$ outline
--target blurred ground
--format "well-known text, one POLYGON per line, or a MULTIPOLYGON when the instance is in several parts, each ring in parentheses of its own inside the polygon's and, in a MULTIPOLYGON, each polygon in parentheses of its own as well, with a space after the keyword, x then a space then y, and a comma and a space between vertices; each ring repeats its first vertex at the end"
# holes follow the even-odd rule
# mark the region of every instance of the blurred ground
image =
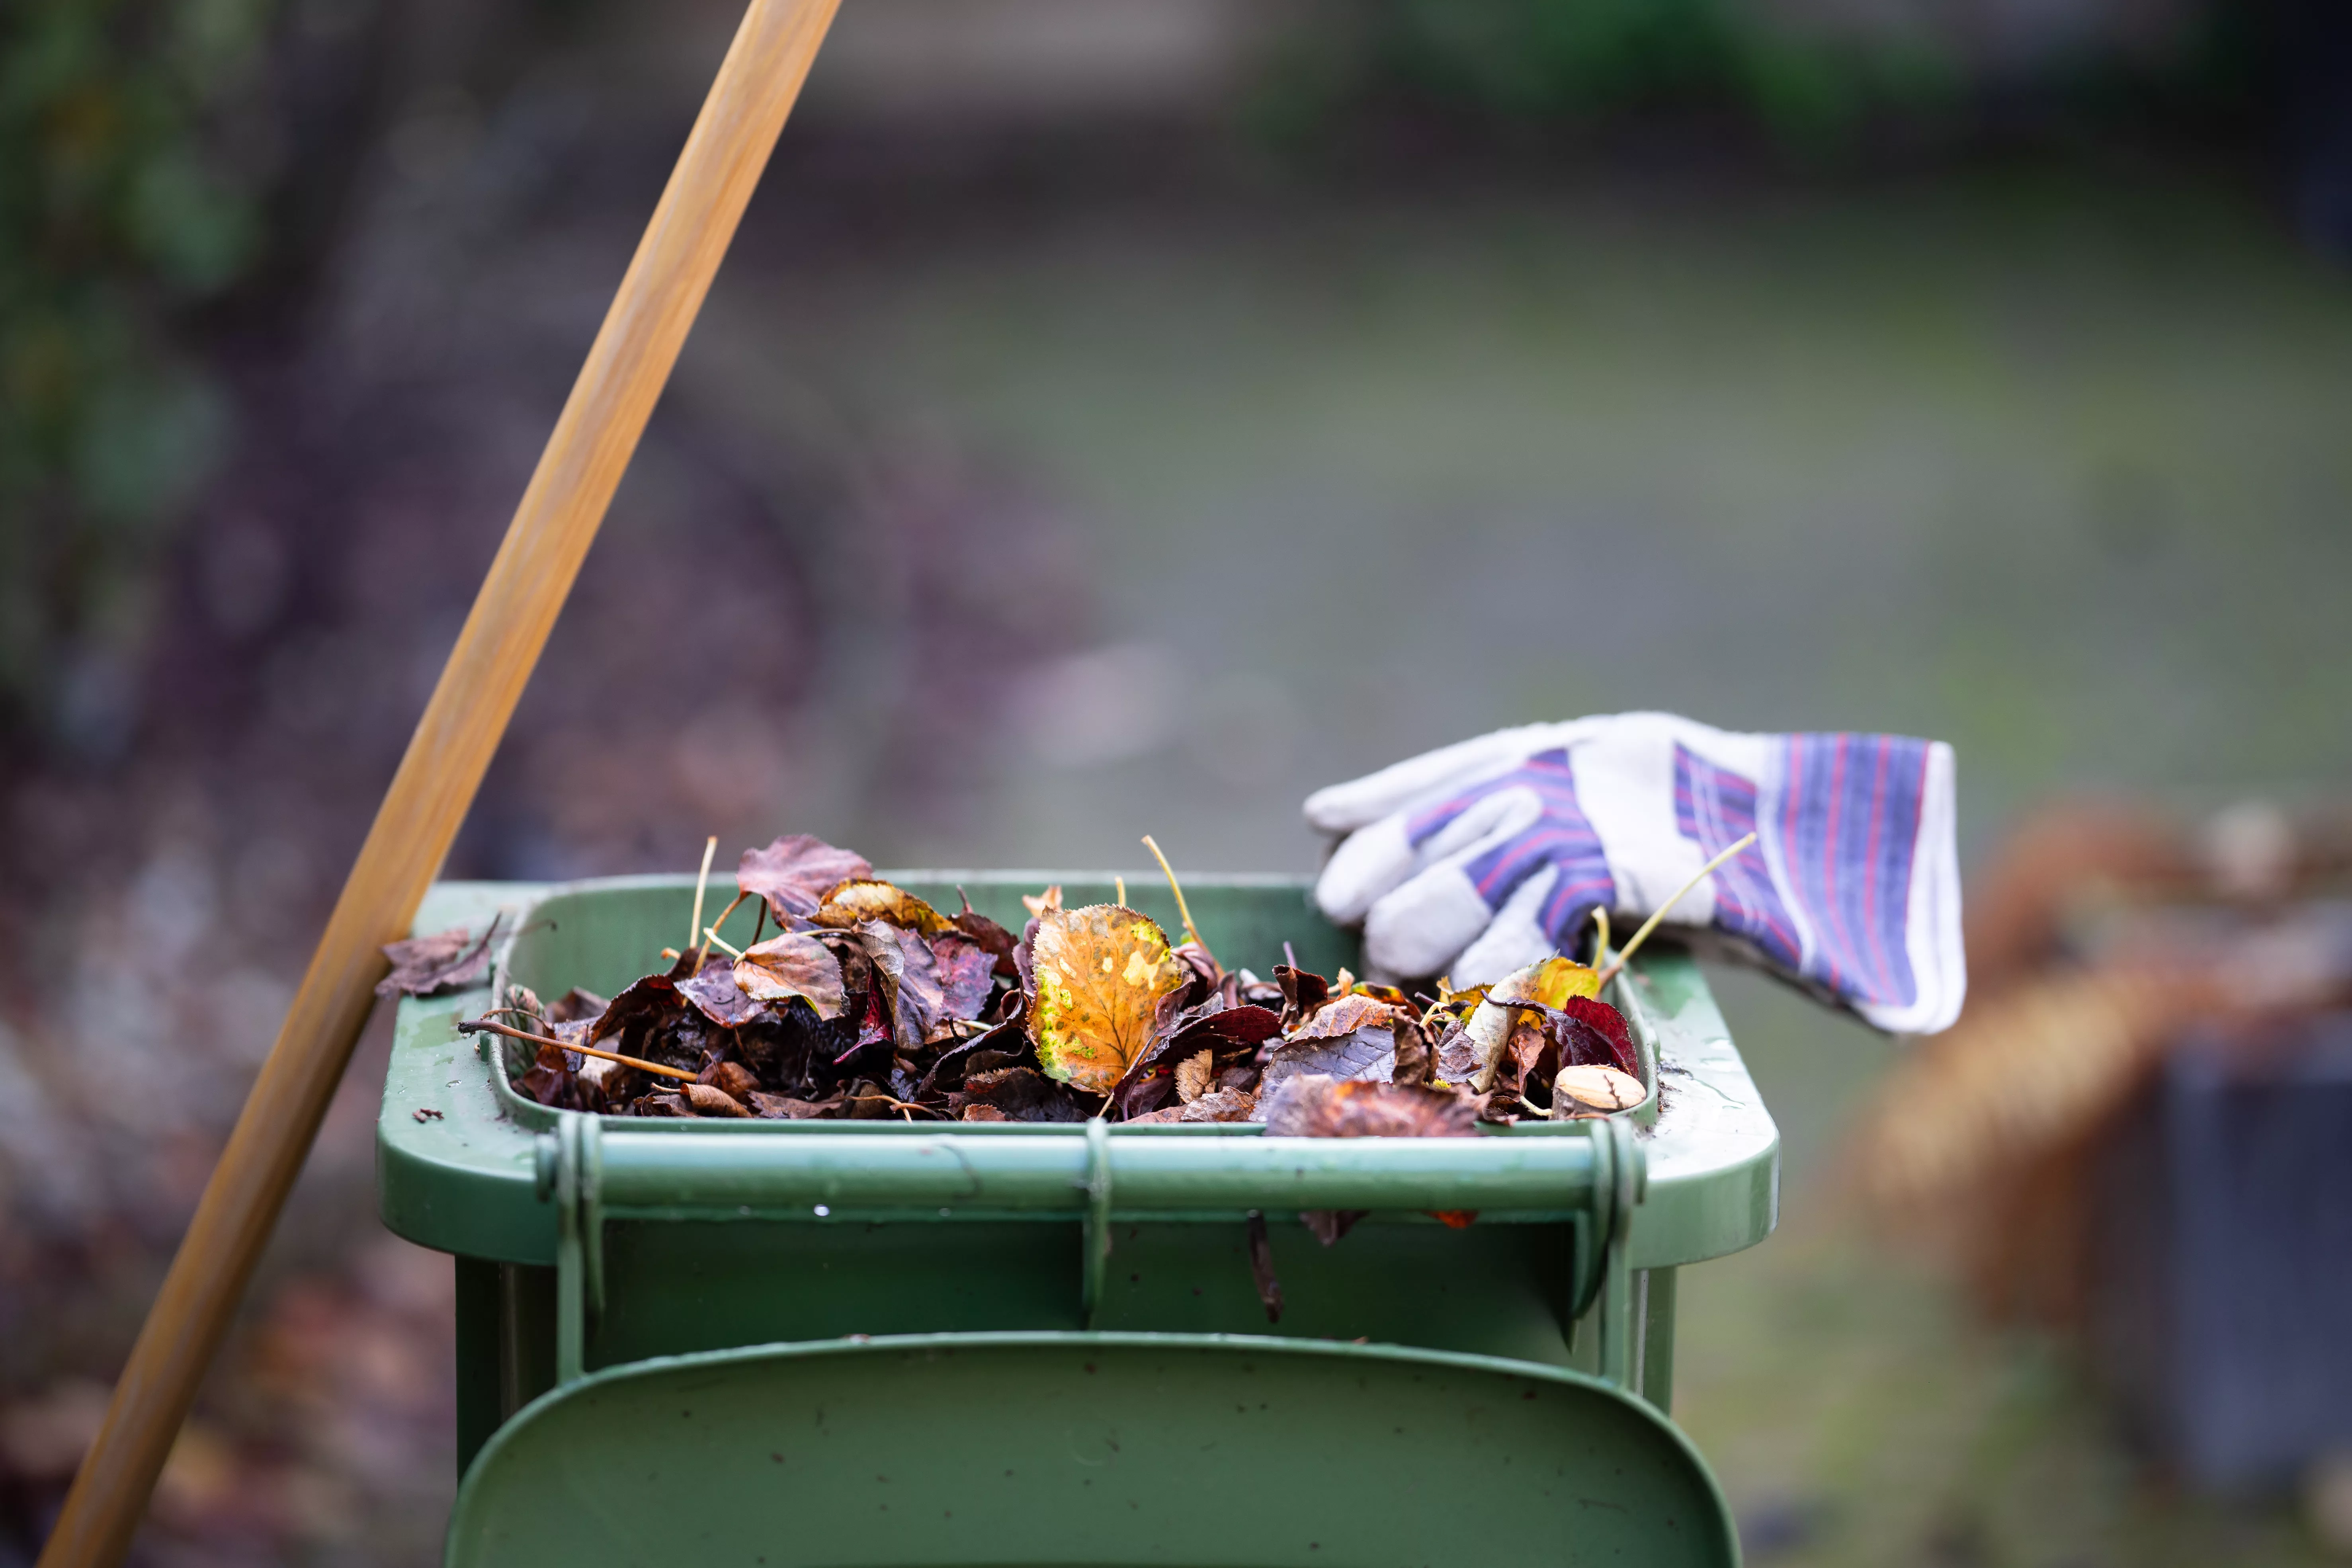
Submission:
MULTIPOLYGON (((1308 787, 1504 721, 1650 705, 1737 727, 1883 727, 1950 738, 1961 753, 1964 852, 2050 789, 2115 784, 2193 805, 2340 785, 2351 759, 2352 634, 2338 604, 2352 553, 2352 291, 2221 166, 2098 148, 1898 175, 1801 179, 1732 161, 1370 168, 1314 179, 1260 156, 1112 138, 1041 143, 985 174, 933 144, 786 140, 452 863, 462 875, 563 876, 688 865, 702 838, 813 830, 889 863, 1129 865, 1151 830, 1183 868, 1307 870, 1317 856, 1295 807, 1308 787)), ((610 115, 610 90, 551 70, 484 112, 456 102, 414 115, 354 195, 349 232, 295 321, 220 342, 243 437, 176 550, 147 662, 81 705, 78 760, 10 770, 0 1010, 0 1391, 11 1469, 0 1564, 37 1542, 93 1384, 110 1375, 657 189, 677 127, 610 115)), ((2109 1434, 2053 1353, 1972 1331, 1936 1281, 1865 1234, 1840 1194, 1835 1139, 1887 1046, 1738 976, 1725 1005, 1790 1140, 1784 1235, 1685 1278, 1680 1414, 1718 1464, 1761 1563, 2300 1563, 2312 1552, 2283 1504, 2228 1510, 2171 1499, 2109 1434)), ((373 1228, 369 1138, 382 1031, 355 1064, 251 1312, 142 1548, 153 1562, 425 1562, 451 1489, 446 1272, 373 1228)), ((702 37, 632 68, 700 81, 702 37)))

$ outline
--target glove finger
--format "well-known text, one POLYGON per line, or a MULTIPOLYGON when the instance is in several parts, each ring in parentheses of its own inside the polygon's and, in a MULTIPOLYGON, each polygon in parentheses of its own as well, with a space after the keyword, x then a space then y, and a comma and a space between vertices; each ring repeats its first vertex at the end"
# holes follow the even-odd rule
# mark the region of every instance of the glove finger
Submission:
POLYGON ((1362 920, 1375 902, 1438 860, 1507 841, 1534 826, 1542 804, 1532 790, 1501 790, 1470 803, 1442 830, 1414 843, 1412 820, 1400 813, 1353 834, 1340 844, 1317 882, 1315 900, 1329 919, 1343 925, 1362 920))
POLYGON ((1376 900, 1414 874, 1423 861, 1408 838, 1402 816, 1393 816, 1351 834, 1339 844, 1319 875, 1314 889, 1315 901, 1328 919, 1339 925, 1359 922, 1376 900))
POLYGON ((1552 956, 1560 948, 1541 922, 1541 915, 1560 879, 1559 868, 1546 868, 1540 874, 1528 878, 1502 907, 1488 926, 1453 963, 1452 984, 1458 989, 1491 984, 1515 971, 1552 956))
POLYGON ((1530 879, 1549 868, 1541 859, 1529 859, 1500 875, 1478 876, 1475 871, 1511 853, 1511 846, 1526 840, 1542 805, 1532 791, 1512 789, 1479 804, 1477 819, 1492 823, 1487 832, 1436 862, 1373 903, 1365 917, 1364 937, 1366 960, 1387 971, 1414 978, 1439 974, 1491 921, 1495 909, 1530 879))
POLYGON ((1393 976, 1416 979, 1441 973, 1492 921, 1494 914, 1457 859, 1448 859, 1415 876, 1372 905, 1364 921, 1364 954, 1369 969, 1393 976))
POLYGON ((1413 757, 1366 776, 1316 791, 1305 803, 1305 815, 1311 826, 1325 833, 1353 832, 1478 773, 1506 766, 1553 742, 1553 736, 1570 727, 1558 724, 1537 724, 1498 731, 1413 757))

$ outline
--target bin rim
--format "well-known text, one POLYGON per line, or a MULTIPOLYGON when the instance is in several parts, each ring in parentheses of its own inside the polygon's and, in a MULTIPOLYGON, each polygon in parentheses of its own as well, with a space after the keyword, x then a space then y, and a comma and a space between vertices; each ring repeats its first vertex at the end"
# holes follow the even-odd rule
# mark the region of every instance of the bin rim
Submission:
MULTIPOLYGON (((401 1001, 378 1128, 379 1208, 394 1232, 437 1249, 502 1261, 543 1264, 555 1261, 555 1215, 541 1188, 538 1152, 541 1129, 583 1117, 531 1106, 519 1115, 503 1071, 453 1026, 490 1005, 488 984, 446 995, 401 1001)), ((1689 954, 1656 945, 1633 965, 1633 1016, 1657 1065, 1656 1125, 1642 1130, 1648 1187, 1633 1233, 1633 1268, 1669 1267, 1741 1249, 1763 1238, 1778 1222, 1778 1133, 1689 954)), ((655 874, 561 883, 439 883, 426 899, 415 929, 428 931, 464 922, 478 929, 501 910, 510 923, 551 898, 608 891, 691 889, 693 878, 655 874)), ((848 1134, 938 1136, 940 1124, 720 1122, 603 1118, 605 1130, 642 1136, 828 1138, 848 1134)), ((1076 885, 1108 879, 1103 873, 924 871, 886 873, 904 881, 996 886, 1044 877, 1076 885)), ((1298 892, 1303 901, 1307 880, 1297 876, 1200 876, 1187 885, 1298 892)), ((1085 1136, 1085 1126, 955 1124, 958 1137, 1085 1136)), ((1118 1128, 1118 1139, 1261 1137, 1262 1128, 1118 1128)), ((1502 1138, 1580 1136, 1581 1122, 1507 1129, 1502 1138)), ((502 975, 511 936, 499 956, 502 975)))

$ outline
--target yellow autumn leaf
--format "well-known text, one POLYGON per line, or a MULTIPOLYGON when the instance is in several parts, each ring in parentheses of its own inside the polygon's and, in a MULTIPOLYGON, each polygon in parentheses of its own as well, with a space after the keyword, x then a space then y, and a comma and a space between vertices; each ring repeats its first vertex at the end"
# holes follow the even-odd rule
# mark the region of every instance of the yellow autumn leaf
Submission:
POLYGON ((1045 1073, 1095 1093, 1109 1093, 1147 1045, 1160 999, 1189 984, 1193 972, 1171 952, 1167 937, 1150 919, 1118 905, 1097 905, 1069 910, 1049 909, 1040 914, 1031 951, 1034 989, 1028 1011, 1028 1030, 1045 1073))
POLYGON ((929 936, 949 928, 951 922, 922 900, 886 881, 858 878, 842 883, 827 892, 813 918, 817 925, 836 929, 850 929, 868 920, 878 920, 893 926, 929 936))

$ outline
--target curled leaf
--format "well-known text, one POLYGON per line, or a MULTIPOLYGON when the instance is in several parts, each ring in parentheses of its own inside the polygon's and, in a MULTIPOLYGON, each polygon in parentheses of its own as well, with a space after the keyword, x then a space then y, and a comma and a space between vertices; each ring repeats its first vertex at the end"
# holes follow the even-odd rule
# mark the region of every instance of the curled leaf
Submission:
POLYGON ((677 1092, 697 1115, 740 1118, 751 1118, 755 1112, 715 1085, 694 1082, 681 1085, 677 1092))
POLYGON ((752 1092, 757 1089, 757 1080, 753 1074, 740 1063, 730 1060, 715 1062, 696 1080, 718 1088, 740 1103, 750 1104, 752 1092))
POLYGON ((926 901, 887 882, 860 878, 845 881, 827 891, 812 918, 816 924, 835 929, 849 929, 870 920, 928 936, 949 928, 950 922, 926 901))
POLYGON ((1213 1052, 1204 1047, 1198 1054, 1179 1061, 1174 1069, 1174 1085, 1179 1100, 1187 1105, 1201 1100, 1209 1089, 1212 1080, 1213 1052))
POLYGON ((1029 956, 1034 985, 1027 1022, 1039 1062, 1047 1075, 1098 1094, 1108 1094, 1150 1043, 1160 1000, 1191 982, 1193 973, 1172 951, 1163 931, 1148 918, 1122 906, 1099 905, 1066 911, 1049 910, 1038 918, 1029 956))
POLYGON ((845 1007, 845 985, 841 963, 824 943, 805 932, 787 932, 747 949, 730 969, 730 979, 744 996, 761 1002, 781 1001, 795 996, 806 999, 822 1019, 837 1017, 845 1007))
POLYGON ((1286 1033, 1326 1002, 1333 993, 1330 985, 1321 975, 1287 965, 1276 965, 1273 973, 1282 994, 1281 1026, 1286 1033))
POLYGON ((1063 889, 1059 884, 1049 885, 1040 895, 1021 895, 1021 901, 1026 907, 1033 918, 1041 919, 1049 912, 1059 912, 1063 908, 1063 889))
POLYGON ((740 892, 765 900, 779 924, 789 925, 793 918, 804 920, 814 914, 826 892, 849 879, 870 877, 873 867, 861 856, 835 847, 807 834, 779 837, 763 849, 747 850, 740 859, 737 879, 740 892))

